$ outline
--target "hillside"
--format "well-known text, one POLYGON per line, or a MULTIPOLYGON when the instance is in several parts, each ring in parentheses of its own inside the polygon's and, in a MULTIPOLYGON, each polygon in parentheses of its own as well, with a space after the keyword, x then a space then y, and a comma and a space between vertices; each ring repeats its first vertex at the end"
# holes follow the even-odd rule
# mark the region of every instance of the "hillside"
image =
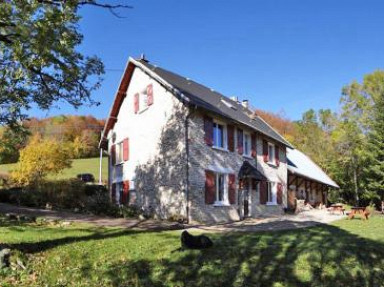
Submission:
MULTIPOLYGON (((99 174, 99 158, 90 158, 86 159, 77 159, 73 160, 72 167, 68 169, 63 170, 63 172, 59 175, 49 177, 52 179, 61 179, 74 178, 77 174, 82 173, 89 173, 93 174, 96 180, 98 180, 99 174)), ((108 173, 107 168, 108 159, 105 156, 103 159, 102 178, 106 182, 108 173)), ((7 173, 14 168, 16 164, 4 164, 0 166, 0 173, 7 173)))

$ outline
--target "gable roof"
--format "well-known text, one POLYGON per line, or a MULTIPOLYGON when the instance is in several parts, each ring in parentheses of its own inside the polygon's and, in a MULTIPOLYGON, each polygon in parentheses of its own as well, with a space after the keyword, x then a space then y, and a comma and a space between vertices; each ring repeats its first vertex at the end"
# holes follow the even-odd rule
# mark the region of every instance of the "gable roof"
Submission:
POLYGON ((133 70, 133 65, 141 69, 150 76, 156 80, 186 104, 195 106, 225 117, 244 125, 263 134, 276 141, 288 147, 292 147, 290 143, 283 138, 280 134, 269 125, 260 117, 254 114, 254 112, 248 108, 245 108, 242 104, 227 97, 209 88, 194 81, 149 63, 147 60, 135 60, 130 58, 124 74, 108 119, 105 126, 100 144, 101 148, 105 144, 107 133, 113 126, 123 99, 126 94, 126 90, 129 84, 133 70))
POLYGON ((339 187, 322 169, 307 156, 299 150, 295 149, 287 148, 288 171, 294 174, 297 174, 313 180, 327 185, 332 187, 339 188, 339 187))

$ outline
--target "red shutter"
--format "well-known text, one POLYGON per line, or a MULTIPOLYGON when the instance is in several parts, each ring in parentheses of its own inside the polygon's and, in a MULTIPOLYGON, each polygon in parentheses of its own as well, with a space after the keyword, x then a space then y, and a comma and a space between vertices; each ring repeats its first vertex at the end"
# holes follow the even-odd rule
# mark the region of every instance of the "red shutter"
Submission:
POLYGON ((282 204, 283 202, 282 203, 283 191, 283 185, 280 183, 278 183, 277 186, 277 204, 282 204))
POLYGON ((268 157, 268 142, 264 140, 263 141, 263 158, 264 162, 268 162, 269 158, 268 157))
POLYGON ((227 128, 228 147, 229 151, 233 152, 234 150, 234 126, 230 125, 228 125, 227 128))
POLYGON ((128 161, 129 159, 129 140, 127 137, 125 140, 124 138, 123 145, 123 159, 124 161, 128 161))
POLYGON ((150 83, 147 87, 147 105, 149 106, 153 104, 153 85, 151 84, 150 83))
POLYGON ((137 92, 134 96, 134 113, 137 114, 139 110, 139 95, 137 92))
POLYGON ((236 202, 236 178, 235 174, 229 174, 228 177, 228 187, 229 187, 228 191, 228 195, 229 203, 231 204, 235 204, 236 202))
POLYGON ((128 203, 129 187, 129 181, 124 181, 123 184, 123 192, 122 196, 121 203, 124 204, 128 203))
POLYGON ((204 136, 205 142, 207 145, 212 146, 213 144, 213 119, 209 117, 205 116, 207 117, 204 117, 204 130, 205 134, 204 136))
POLYGON ((205 203, 208 204, 213 204, 215 200, 216 187, 215 184, 216 180, 215 179, 215 174, 211 171, 206 170, 205 173, 206 178, 205 179, 205 203))
POLYGON ((237 132, 237 146, 238 152, 239 154, 243 154, 243 131, 240 129, 238 129, 237 132))
POLYGON ((251 136, 251 156, 254 158, 256 158, 257 154, 257 146, 256 135, 254 132, 251 136))
POLYGON ((280 164, 280 157, 279 150, 279 146, 276 145, 275 148, 275 160, 276 166, 279 166, 280 164))
POLYGON ((266 204, 267 200, 267 182, 265 181, 261 181, 260 184, 260 204, 266 204))
POLYGON ((117 203, 116 202, 116 183, 112 183, 111 192, 111 199, 113 204, 117 203))
POLYGON ((116 164, 116 145, 112 145, 111 148, 111 164, 114 165, 116 164))

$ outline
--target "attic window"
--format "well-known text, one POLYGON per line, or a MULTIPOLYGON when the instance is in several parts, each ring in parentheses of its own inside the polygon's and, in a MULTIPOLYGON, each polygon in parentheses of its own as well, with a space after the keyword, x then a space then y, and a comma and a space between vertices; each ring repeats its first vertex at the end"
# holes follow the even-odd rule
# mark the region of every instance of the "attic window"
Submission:
POLYGON ((232 105, 232 104, 228 102, 223 99, 221 99, 221 102, 229 108, 231 108, 235 110, 237 110, 237 108, 232 105))

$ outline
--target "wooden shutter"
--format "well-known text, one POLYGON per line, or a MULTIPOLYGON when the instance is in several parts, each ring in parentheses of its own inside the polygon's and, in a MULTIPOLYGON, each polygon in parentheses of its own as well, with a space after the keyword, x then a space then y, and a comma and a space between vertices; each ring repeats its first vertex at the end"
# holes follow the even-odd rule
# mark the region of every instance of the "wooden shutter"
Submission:
POLYGON ((282 199, 283 195, 283 185, 280 183, 278 183, 277 186, 277 204, 281 204, 283 203, 282 199))
POLYGON ((137 114, 139 110, 139 95, 137 92, 134 96, 134 113, 137 114))
POLYGON ((122 204, 124 204, 128 203, 129 189, 129 181, 124 181, 123 184, 123 188, 122 201, 121 199, 122 204))
POLYGON ((111 199, 113 204, 117 203, 116 202, 116 183, 112 183, 111 192, 111 199))
POLYGON ((213 144, 213 119, 207 116, 205 116, 204 119, 204 139, 206 144, 210 146, 214 145, 213 144))
POLYGON ((115 144, 111 146, 111 164, 114 165, 116 164, 116 146, 115 144))
POLYGON ((275 145, 275 160, 276 166, 279 166, 280 165, 280 161, 279 146, 275 145))
POLYGON ((231 204, 235 204, 236 202, 236 178, 235 174, 229 174, 228 177, 228 195, 229 203, 231 204))
POLYGON ((268 162, 269 159, 268 154, 268 142, 265 140, 263 140, 263 158, 264 162, 268 162))
POLYGON ((251 181, 252 187, 251 185, 252 190, 256 190, 257 188, 257 180, 256 179, 252 179, 251 181))
POLYGON ((234 146, 235 144, 234 139, 235 141, 234 134, 234 126, 230 125, 228 125, 227 128, 228 147, 229 151, 233 152, 235 148, 234 146))
POLYGON ((208 204, 213 204, 215 200, 216 186, 216 178, 214 172, 207 170, 205 172, 206 179, 205 177, 205 203, 208 204))
POLYGON ((256 135, 254 132, 251 136, 251 156, 254 158, 256 158, 257 154, 257 146, 256 135))
POLYGON ((147 87, 147 105, 149 106, 153 104, 153 85, 151 84, 150 83, 147 87))
POLYGON ((260 204, 266 204, 268 196, 267 195, 267 181, 261 181, 260 184, 260 204))
POLYGON ((129 140, 127 137, 125 140, 124 138, 123 145, 123 159, 124 161, 128 161, 129 159, 129 140))
POLYGON ((238 152, 239 154, 243 154, 243 130, 239 129, 237 129, 237 146, 238 152))

